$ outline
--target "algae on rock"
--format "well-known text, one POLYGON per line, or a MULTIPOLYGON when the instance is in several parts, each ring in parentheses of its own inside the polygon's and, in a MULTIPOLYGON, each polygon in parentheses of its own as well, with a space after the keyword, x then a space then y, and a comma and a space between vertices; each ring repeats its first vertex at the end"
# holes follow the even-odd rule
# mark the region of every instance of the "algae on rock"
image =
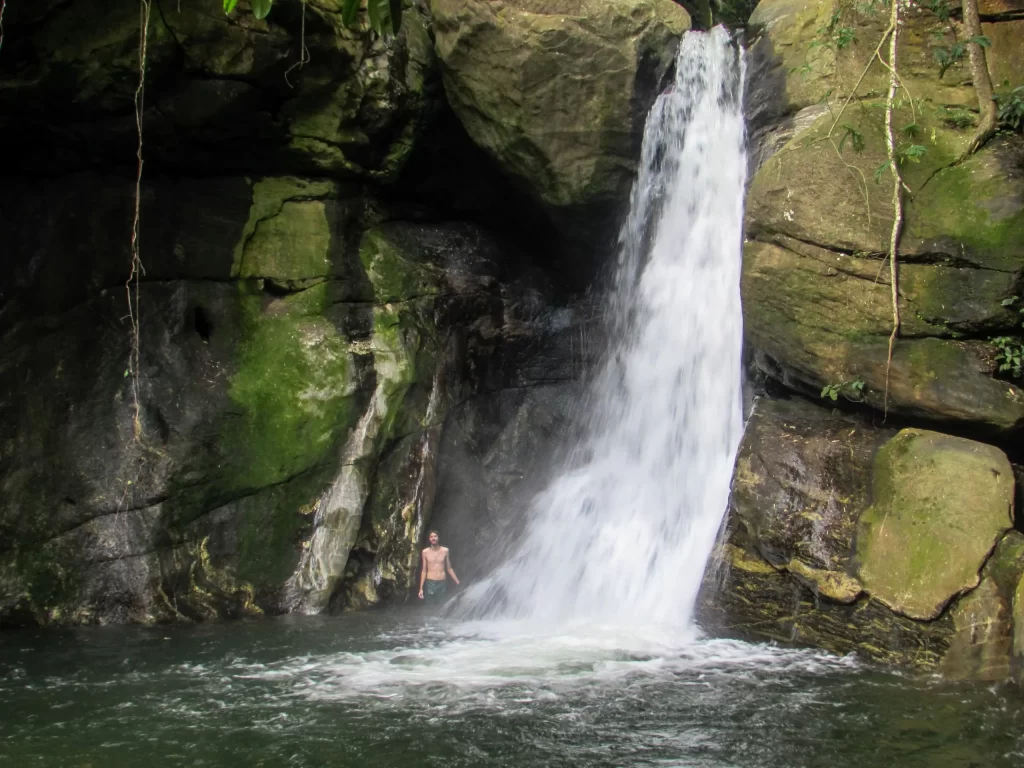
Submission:
POLYGON ((873 470, 873 503, 860 517, 857 539, 858 577, 871 595, 899 613, 915 619, 928 620, 936 618, 953 597, 974 589, 979 583, 979 571, 997 542, 1013 524, 1014 474, 1007 458, 997 448, 964 439, 922 430, 904 429, 877 452, 873 470))
POLYGON ((1013 478, 1009 462, 998 448, 933 432, 881 429, 862 416, 839 414, 795 398, 791 400, 759 399, 749 420, 739 452, 724 536, 705 579, 700 600, 700 619, 709 628, 748 638, 767 638, 824 648, 840 653, 856 652, 882 661, 972 677, 991 677, 1008 669, 1009 607, 1024 568, 1022 536, 1012 530, 1013 478))

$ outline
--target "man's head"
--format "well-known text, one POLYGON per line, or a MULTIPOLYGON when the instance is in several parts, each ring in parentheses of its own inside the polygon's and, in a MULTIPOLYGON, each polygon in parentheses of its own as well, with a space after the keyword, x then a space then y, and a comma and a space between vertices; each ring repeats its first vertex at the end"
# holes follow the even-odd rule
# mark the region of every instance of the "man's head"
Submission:
POLYGON ((428 535, 428 541, 431 546, 437 546, 439 543, 439 537, 437 531, 430 531, 428 535))

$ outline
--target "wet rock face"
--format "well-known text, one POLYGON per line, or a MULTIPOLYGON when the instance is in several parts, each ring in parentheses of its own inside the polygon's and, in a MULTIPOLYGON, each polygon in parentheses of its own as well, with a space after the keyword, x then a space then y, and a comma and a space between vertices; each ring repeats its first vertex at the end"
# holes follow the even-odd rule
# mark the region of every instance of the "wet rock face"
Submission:
MULTIPOLYGON (((863 400, 875 408, 883 407, 888 339, 892 324, 888 270, 883 263, 893 222, 891 197, 873 176, 887 161, 884 130, 886 71, 880 65, 865 69, 888 20, 881 14, 830 3, 765 0, 750 21, 761 32, 751 50, 752 125, 756 165, 747 201, 747 244, 743 282, 748 339, 757 369, 793 388, 814 394, 827 384, 863 380, 863 400), (839 43, 835 38, 840 28, 857 39, 839 43)), ((1002 302, 1015 295, 1023 262, 1018 244, 1024 237, 1024 145, 1019 136, 999 137, 962 162, 958 162, 973 134, 972 109, 977 101, 963 61, 940 76, 932 50, 949 28, 933 14, 920 9, 906 13, 899 54, 904 85, 916 94, 913 107, 901 102, 894 115, 903 146, 917 145, 920 154, 900 165, 906 186, 904 227, 900 245, 900 308, 903 325, 888 379, 888 411, 916 419, 978 425, 992 434, 1019 429, 1024 412, 1024 394, 1015 382, 996 379, 995 349, 987 339, 1019 330, 1018 313, 1002 302)), ((1024 81, 1014 23, 993 18, 986 28, 993 42, 986 55, 999 92, 1024 81)))
POLYGON ((437 512, 432 524, 449 547, 459 575, 473 581, 510 554, 527 520, 530 502, 559 469, 562 450, 572 444, 580 403, 585 393, 587 374, 597 363, 603 341, 598 308, 592 300, 576 301, 565 307, 546 307, 536 290, 520 283, 506 290, 507 324, 500 351, 486 358, 475 356, 467 375, 472 394, 453 408, 445 428, 437 485, 437 512))
POLYGON ((991 678, 995 670, 1020 666, 1009 645, 1015 631, 1009 607, 1020 579, 1020 534, 1012 530, 1013 476, 1005 456, 995 447, 934 432, 880 429, 861 417, 839 415, 797 399, 757 401, 740 449, 726 529, 705 583, 701 603, 702 620, 713 628, 747 637, 764 637, 822 647, 841 653, 856 652, 884 661, 943 670, 959 676, 991 678))
MULTIPOLYGON (((433 55, 425 15, 414 6, 405 14, 401 34, 387 41, 344 27, 338 3, 281 3, 266 20, 256 20, 243 4, 228 18, 216 1, 184 0, 154 5, 149 25, 144 121, 147 168, 168 167, 178 172, 328 173, 346 178, 391 178, 402 166, 432 106, 433 55), (300 40, 308 52, 308 62, 298 69, 300 40)), ((5 171, 61 173, 98 163, 131 163, 135 145, 132 102, 137 84, 139 6, 130 0, 115 0, 96 6, 84 2, 10 5, 5 14, 5 87, 0 99, 0 143, 5 171)))
POLYGON ((670 0, 603 3, 445 3, 408 5, 399 36, 384 38, 344 27, 337 2, 281 3, 261 22, 242 4, 229 19, 209 0, 154 4, 147 39, 140 243, 145 274, 134 297, 141 317, 138 374, 130 372, 126 285, 135 171, 139 4, 126 0, 101 4, 45 1, 7 5, 0 73, 0 225, 6 262, 0 277, 0 417, 0 625, 172 620, 359 607, 403 597, 416 574, 419 541, 436 507, 449 542, 478 559, 469 572, 497 559, 499 533, 517 528, 530 487, 569 425, 576 386, 596 348, 592 306, 570 294, 585 291, 602 270, 635 163, 645 114, 668 71, 688 15, 670 0), (502 80, 510 63, 524 77, 502 80))
MULTIPOLYGON (((901 150, 916 145, 914 158, 902 158, 904 218, 899 250, 900 333, 889 361, 889 338, 894 323, 887 251, 894 217, 885 136, 886 68, 869 62, 889 20, 886 14, 845 3, 763 0, 750 19, 749 106, 752 175, 747 197, 742 281, 746 343, 755 389, 787 400, 759 399, 739 453, 717 570, 706 580, 703 607, 707 623, 742 635, 792 641, 942 671, 950 676, 1000 679, 1021 670, 1012 605, 1020 580, 1013 514, 1015 484, 1010 464, 1000 448, 941 433, 946 430, 991 441, 1010 451, 1024 420, 1024 389, 999 366, 993 336, 1019 336, 1018 288, 1024 262, 1018 243, 1024 238, 1024 145, 1018 135, 998 135, 973 156, 961 157, 975 129, 977 99, 964 61, 954 63, 940 76, 934 49, 960 32, 922 7, 907 7, 898 41, 901 83, 915 96, 897 103, 893 116, 901 150)), ((1023 83, 1017 9, 994 2, 982 8, 989 66, 998 94, 1023 83)))
MULTIPOLYGON (((125 373, 130 334, 125 315, 123 216, 130 202, 131 185, 104 177, 86 175, 4 189, 3 223, 20 256, 3 275, 3 404, 0 527, 0 615, 4 623, 132 622, 357 607, 404 595, 415 574, 417 545, 432 512, 442 432, 450 409, 478 391, 466 366, 485 365, 531 335, 533 326, 510 315, 497 275, 522 259, 475 225, 388 220, 335 182, 298 177, 149 182, 142 210, 145 277, 139 288, 141 370, 137 380, 141 436, 132 436, 135 378, 125 373), (82 224, 70 234, 66 222, 82 224)), ((549 295, 533 287, 538 306, 546 309, 549 295)))

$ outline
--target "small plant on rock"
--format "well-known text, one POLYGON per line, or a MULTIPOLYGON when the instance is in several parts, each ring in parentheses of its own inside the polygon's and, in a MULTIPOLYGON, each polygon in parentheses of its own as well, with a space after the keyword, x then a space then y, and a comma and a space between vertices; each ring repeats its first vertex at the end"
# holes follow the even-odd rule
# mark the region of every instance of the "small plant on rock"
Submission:
POLYGON ((837 401, 840 394, 852 402, 859 402, 863 400, 863 392, 865 384, 862 380, 858 379, 839 383, 830 383, 825 385, 821 391, 820 398, 827 398, 833 401, 837 401))
POLYGON ((995 360, 999 365, 997 370, 1001 373, 1008 374, 1014 378, 1021 378, 1024 373, 1024 342, 1018 337, 1001 336, 992 338, 991 343, 999 350, 995 360))
POLYGON ((1018 132, 1024 131, 1024 86, 1018 86, 1007 95, 997 98, 998 110, 998 119, 1001 127, 1007 130, 1018 132))

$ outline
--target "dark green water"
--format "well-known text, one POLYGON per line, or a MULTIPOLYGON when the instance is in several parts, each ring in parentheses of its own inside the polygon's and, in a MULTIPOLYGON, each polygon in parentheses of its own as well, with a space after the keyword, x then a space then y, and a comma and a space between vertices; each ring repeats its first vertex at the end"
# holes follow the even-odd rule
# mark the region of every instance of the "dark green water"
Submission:
POLYGON ((65 632, 0 634, 0 766, 243 766, 705 766, 709 767, 888 766, 940 768, 1024 765, 1024 705, 1018 691, 1009 687, 956 684, 890 674, 844 658, 730 641, 690 641, 658 628, 569 627, 555 631, 510 624, 454 623, 407 610, 330 618, 297 618, 179 628, 104 628, 65 632))

